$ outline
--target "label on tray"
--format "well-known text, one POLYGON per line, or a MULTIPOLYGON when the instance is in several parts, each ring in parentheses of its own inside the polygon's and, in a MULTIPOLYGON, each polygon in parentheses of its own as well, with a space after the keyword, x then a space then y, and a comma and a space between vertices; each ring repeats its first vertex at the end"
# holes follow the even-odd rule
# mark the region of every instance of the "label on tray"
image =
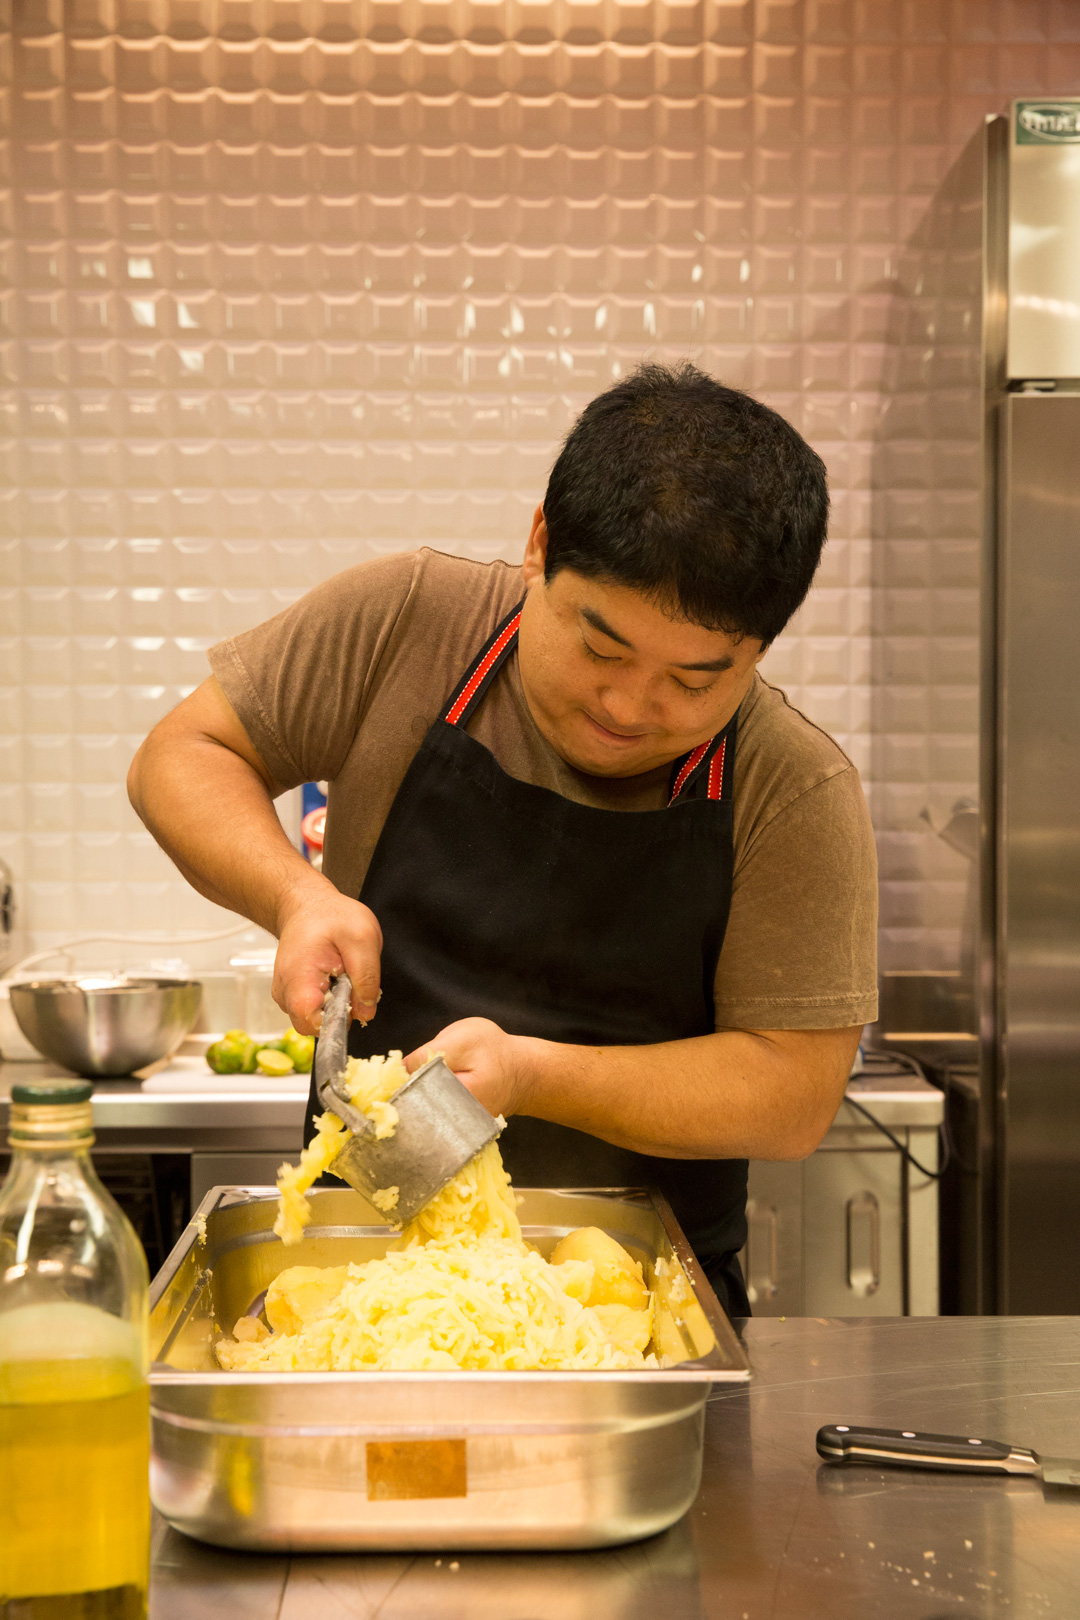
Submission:
POLYGON ((427 1440, 371 1441, 366 1443, 367 1497, 369 1501, 467 1497, 466 1441, 462 1439, 427 1440))

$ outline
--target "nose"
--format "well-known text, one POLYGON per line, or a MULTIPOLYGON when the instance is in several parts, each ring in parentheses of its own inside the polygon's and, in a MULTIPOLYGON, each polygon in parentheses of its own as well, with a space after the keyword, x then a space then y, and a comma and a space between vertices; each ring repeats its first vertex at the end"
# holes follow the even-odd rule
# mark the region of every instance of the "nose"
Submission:
POLYGON ((603 716, 607 718, 615 729, 629 732, 648 729, 649 719, 647 711, 648 705, 644 683, 637 682, 627 679, 616 684, 608 682, 598 694, 603 716))

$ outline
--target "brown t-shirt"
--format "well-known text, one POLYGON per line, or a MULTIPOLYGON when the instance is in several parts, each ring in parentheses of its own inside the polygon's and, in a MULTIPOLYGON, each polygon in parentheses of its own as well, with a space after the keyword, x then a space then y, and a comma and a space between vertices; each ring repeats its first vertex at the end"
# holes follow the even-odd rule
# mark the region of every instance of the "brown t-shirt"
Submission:
MULTIPOLYGON (((424 736, 493 629, 524 595, 521 569, 502 562, 483 564, 425 549, 361 564, 326 581, 276 618, 210 649, 211 666, 268 770, 282 790, 313 779, 330 782, 323 871, 343 893, 358 896, 374 848, 401 781, 424 736)), ((734 878, 730 917, 714 985, 717 1028, 780 1029, 837 1028, 876 1018, 876 861, 870 821, 855 768, 833 741, 789 704, 783 693, 757 676, 739 711, 734 780, 734 878)), ((657 809, 666 803, 669 768, 625 779, 587 777, 563 761, 540 734, 525 699, 514 653, 467 726, 507 773, 585 804, 629 811, 657 809)))

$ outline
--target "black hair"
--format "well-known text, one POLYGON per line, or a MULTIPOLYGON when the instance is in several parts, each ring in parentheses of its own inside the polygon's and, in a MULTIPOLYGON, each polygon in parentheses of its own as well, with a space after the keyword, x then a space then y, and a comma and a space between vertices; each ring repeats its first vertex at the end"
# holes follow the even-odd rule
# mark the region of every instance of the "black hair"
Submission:
POLYGON ((705 627, 772 642, 805 598, 825 545, 828 511, 826 472, 822 461, 784 417, 744 393, 721 384, 689 363, 672 368, 647 363, 589 403, 569 434, 551 473, 543 505, 548 538, 545 574, 549 580, 564 568, 643 591, 669 612, 705 627))

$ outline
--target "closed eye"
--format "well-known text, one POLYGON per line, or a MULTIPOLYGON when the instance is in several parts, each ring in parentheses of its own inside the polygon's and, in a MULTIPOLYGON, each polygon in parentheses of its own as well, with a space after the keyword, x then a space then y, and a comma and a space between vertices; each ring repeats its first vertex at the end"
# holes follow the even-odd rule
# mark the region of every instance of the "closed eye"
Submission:
POLYGON ((619 655, 603 655, 594 648, 583 638, 582 643, 583 647, 587 654, 595 661, 606 662, 619 661, 619 655))

